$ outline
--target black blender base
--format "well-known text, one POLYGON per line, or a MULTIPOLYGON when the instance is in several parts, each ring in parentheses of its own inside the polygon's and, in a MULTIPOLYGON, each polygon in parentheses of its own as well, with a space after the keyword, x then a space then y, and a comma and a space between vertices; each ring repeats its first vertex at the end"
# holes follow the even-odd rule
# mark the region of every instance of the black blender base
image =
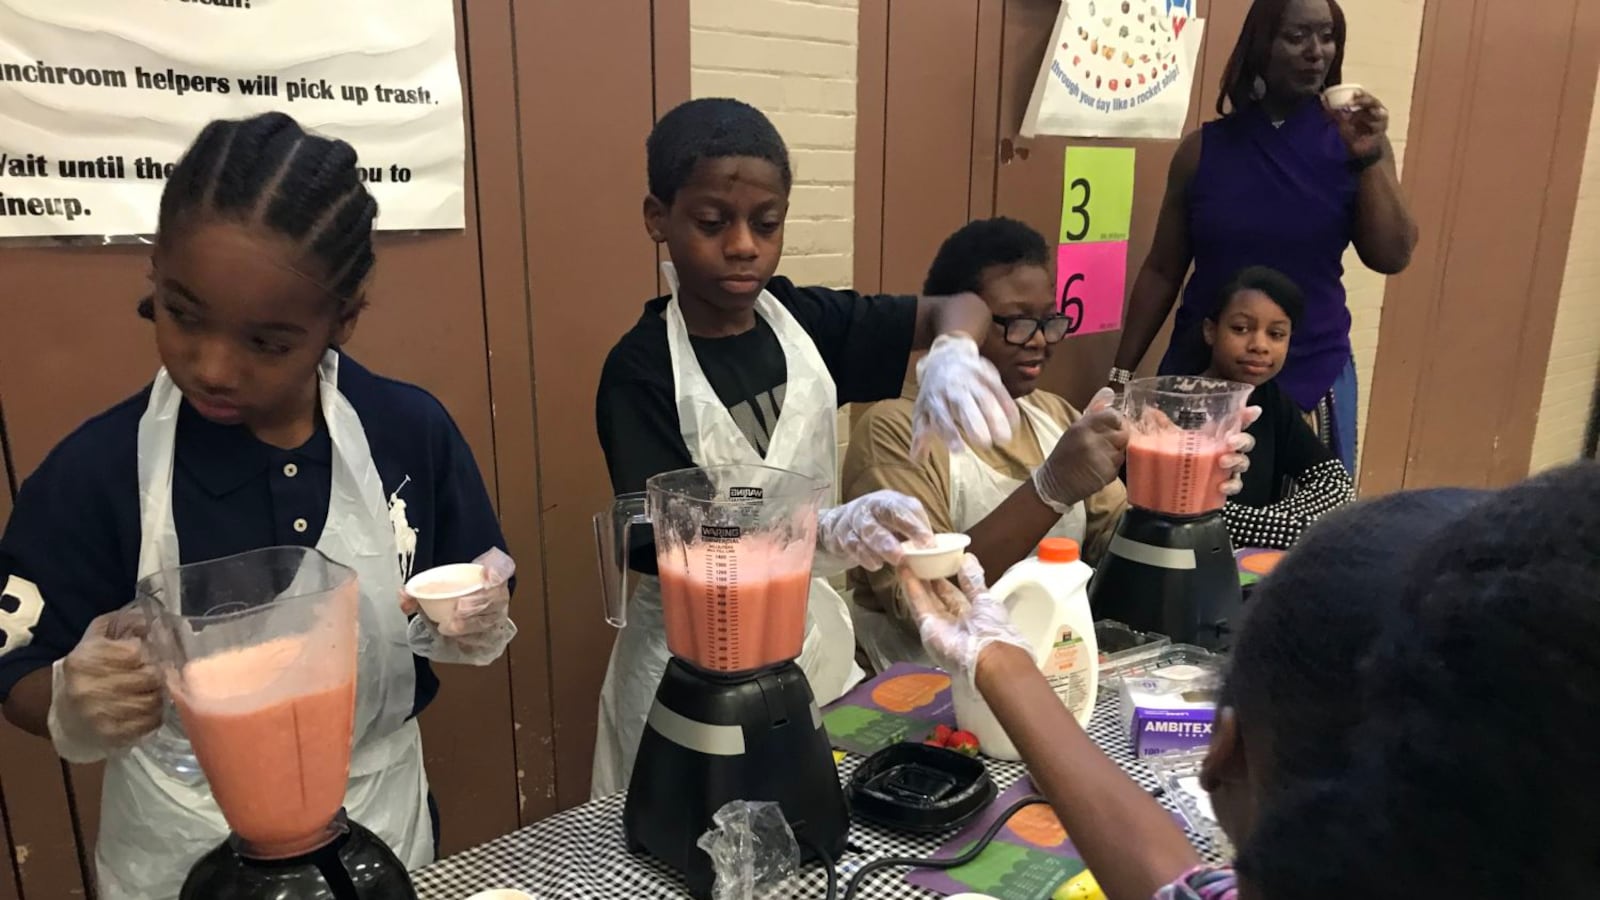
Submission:
POLYGON ((318 850, 290 859, 265 861, 244 857, 236 848, 237 838, 232 835, 193 866, 182 888, 179 900, 285 900, 416 900, 417 895, 403 863, 374 833, 354 821, 344 820, 348 831, 318 850))
POLYGON ((1120 522, 1112 542, 1096 572, 1089 590, 1090 603, 1096 619, 1114 619, 1139 630, 1167 635, 1176 642, 1194 644, 1216 652, 1230 649, 1243 602, 1234 550, 1221 511, 1187 519, 1171 518, 1130 506, 1120 522))
POLYGON ((696 842, 713 824, 713 816, 727 801, 778 801, 799 842, 803 862, 816 858, 812 846, 823 848, 835 861, 844 853, 850 818, 830 746, 808 683, 798 666, 790 661, 736 680, 706 675, 675 658, 670 660, 639 748, 624 811, 625 838, 630 850, 646 852, 679 873, 692 897, 710 900, 714 876, 710 859, 696 842))

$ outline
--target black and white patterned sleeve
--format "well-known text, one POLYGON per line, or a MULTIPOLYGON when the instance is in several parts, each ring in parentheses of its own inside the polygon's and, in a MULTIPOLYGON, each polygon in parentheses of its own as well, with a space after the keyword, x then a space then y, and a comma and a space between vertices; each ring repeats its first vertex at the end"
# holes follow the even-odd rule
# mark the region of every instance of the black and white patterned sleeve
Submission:
POLYGON ((1328 512, 1353 501, 1355 496, 1352 478, 1339 460, 1330 459, 1306 470, 1295 482, 1295 489, 1284 499, 1265 507, 1256 507, 1230 502, 1225 505, 1224 517, 1234 546, 1288 549, 1308 526, 1328 512))

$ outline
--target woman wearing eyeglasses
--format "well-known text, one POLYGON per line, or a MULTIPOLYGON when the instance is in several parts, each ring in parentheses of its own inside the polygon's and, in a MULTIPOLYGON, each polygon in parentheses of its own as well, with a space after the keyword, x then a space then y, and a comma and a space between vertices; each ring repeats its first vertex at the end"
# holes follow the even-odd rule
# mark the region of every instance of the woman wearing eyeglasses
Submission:
MULTIPOLYGON (((911 415, 917 386, 909 381, 903 398, 876 403, 857 419, 843 465, 841 492, 845 500, 888 488, 920 499, 936 532, 965 532, 973 539, 970 550, 994 576, 1031 554, 1045 536, 1071 537, 1081 543, 1092 564, 1107 545, 1127 499, 1118 475, 1129 433, 1107 389, 1082 414, 1059 396, 1036 388, 1041 371, 1067 330, 1068 320, 1056 312, 1050 250, 1042 236, 1025 224, 1004 217, 969 223, 946 240, 931 266, 924 289, 930 293, 976 292, 989 304, 994 321, 979 351, 992 363, 1023 414, 1012 439, 988 449, 935 447, 925 459, 911 453, 911 415)), ((879 672, 898 661, 928 661, 892 568, 871 574, 859 569, 850 572, 857 640, 879 672)))

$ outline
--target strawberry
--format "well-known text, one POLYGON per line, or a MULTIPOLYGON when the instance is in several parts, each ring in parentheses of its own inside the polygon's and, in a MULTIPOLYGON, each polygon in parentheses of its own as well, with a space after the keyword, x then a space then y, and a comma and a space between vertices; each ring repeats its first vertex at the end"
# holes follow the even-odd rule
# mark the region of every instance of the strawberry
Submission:
POLYGON ((977 756, 980 748, 978 740, 972 732, 964 730, 954 731, 945 746, 969 756, 977 756))
POLYGON ((938 724, 930 738, 927 742, 935 746, 943 747, 948 746, 952 736, 956 733, 954 729, 944 724, 938 724))

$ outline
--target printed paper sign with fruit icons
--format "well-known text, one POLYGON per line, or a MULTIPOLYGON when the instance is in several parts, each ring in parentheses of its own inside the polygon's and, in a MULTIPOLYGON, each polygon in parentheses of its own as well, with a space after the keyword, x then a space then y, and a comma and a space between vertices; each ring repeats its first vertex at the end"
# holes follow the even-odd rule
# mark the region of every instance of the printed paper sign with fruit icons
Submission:
POLYGON ((950 677, 937 669, 902 663, 893 666, 876 678, 862 684, 824 709, 824 724, 834 748, 867 756, 900 741, 923 741, 940 728, 951 731, 955 724, 950 677))
POLYGON ((1064 136, 1174 139, 1180 136, 1189 112, 1191 92, 1205 21, 1193 18, 1193 0, 1062 0, 1048 56, 1044 59, 1022 127, 1021 135, 1047 134, 1064 136))

